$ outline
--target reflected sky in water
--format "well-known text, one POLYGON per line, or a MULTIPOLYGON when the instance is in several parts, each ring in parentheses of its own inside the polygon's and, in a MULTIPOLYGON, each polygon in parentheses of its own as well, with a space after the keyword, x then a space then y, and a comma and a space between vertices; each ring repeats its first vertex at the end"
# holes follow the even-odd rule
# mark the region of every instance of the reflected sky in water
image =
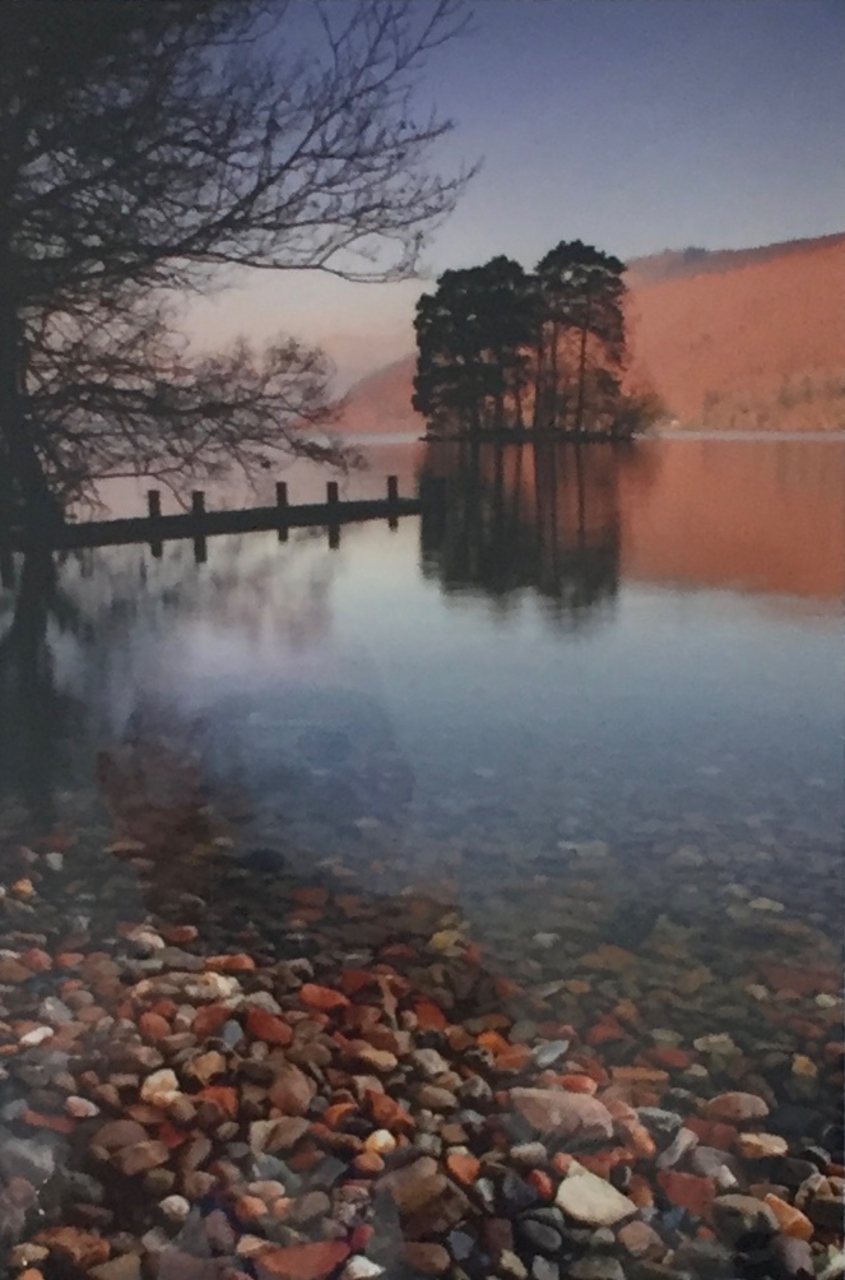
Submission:
MULTIPOLYGON (((161 562, 141 547, 96 551, 48 570, 17 562, 17 587, 0 595, 0 788, 7 816, 52 823, 91 791, 95 750, 129 735, 144 718, 193 727, 213 786, 237 793, 250 813, 249 835, 314 854, 397 853, 418 877, 458 844, 466 851, 467 894, 554 860, 567 840, 607 839, 637 879, 649 886, 648 849, 661 839, 692 840, 703 848, 777 850, 774 891, 796 895, 816 917, 833 911, 839 887, 833 867, 842 808, 841 600, 845 445, 841 441, 650 441, 632 452, 519 449, 466 451, 408 443, 372 449, 370 472, 350 479, 347 492, 378 492, 388 471, 399 474, 402 491, 439 484, 445 505, 390 531, 381 523, 343 528, 340 550, 330 551, 320 531, 294 534, 283 547, 274 533, 210 540, 208 563, 194 565, 190 544, 168 544, 161 562)), ((300 471, 290 478, 293 501, 310 497, 326 478, 300 471)))

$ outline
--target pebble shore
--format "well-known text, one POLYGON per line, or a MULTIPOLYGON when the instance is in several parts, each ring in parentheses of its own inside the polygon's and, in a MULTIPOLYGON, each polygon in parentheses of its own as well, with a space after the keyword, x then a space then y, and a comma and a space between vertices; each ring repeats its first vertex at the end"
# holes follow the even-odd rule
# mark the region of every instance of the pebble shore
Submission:
MULTIPOLYGON (((237 934, 238 886, 257 878, 224 851, 215 890, 172 889, 152 908, 127 909, 120 881, 154 884, 156 871, 130 843, 109 850, 125 861, 105 887, 79 877, 70 840, 55 839, 6 852, 0 907, 0 1274, 25 1280, 368 1280, 442 1275, 453 1280, 716 1280, 833 1280, 844 1275, 840 975, 831 963, 764 951, 743 989, 770 1031, 752 1054, 737 1030, 687 1008, 709 980, 688 965, 672 980, 672 942, 658 938, 640 956, 607 938, 578 956, 562 978, 537 960, 526 973, 503 971, 455 908, 419 892, 371 896, 327 868, 309 878, 264 869, 262 914, 244 909, 237 934)), ((533 943, 538 957, 553 953, 555 935, 540 932, 533 943)))

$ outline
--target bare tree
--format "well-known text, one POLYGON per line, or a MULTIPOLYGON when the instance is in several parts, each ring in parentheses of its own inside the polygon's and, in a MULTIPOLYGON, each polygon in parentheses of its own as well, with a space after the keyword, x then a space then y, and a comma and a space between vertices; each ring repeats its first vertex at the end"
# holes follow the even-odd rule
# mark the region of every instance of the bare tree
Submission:
POLYGON ((0 501, 40 523, 89 491, 95 480, 118 474, 208 475, 232 461, 251 471, 279 448, 337 459, 337 451, 311 442, 301 426, 319 421, 327 405, 330 370, 321 355, 287 340, 256 356, 244 344, 213 359, 190 359, 177 337, 175 310, 187 294, 220 288, 244 269, 317 270, 356 280, 392 281, 412 274, 425 236, 451 211, 471 172, 443 178, 426 167, 432 146, 451 128, 451 122, 416 114, 413 95, 426 58, 466 25, 461 0, 359 0, 355 4, 288 3, 266 0, 3 0, 0 16, 0 501))

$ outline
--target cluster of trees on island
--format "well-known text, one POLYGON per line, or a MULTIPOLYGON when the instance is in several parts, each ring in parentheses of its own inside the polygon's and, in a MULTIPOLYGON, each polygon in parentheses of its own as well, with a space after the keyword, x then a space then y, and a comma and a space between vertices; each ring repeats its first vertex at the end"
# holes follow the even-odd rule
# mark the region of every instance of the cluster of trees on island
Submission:
POLYGON ((561 242, 541 259, 534 272, 527 272, 518 262, 500 254, 482 266, 447 271, 438 278, 436 292, 420 297, 415 320, 418 349, 413 405, 438 430, 461 433, 537 430, 583 435, 629 436, 659 416, 660 405, 648 392, 631 393, 623 388, 626 353, 624 262, 577 239, 561 242))

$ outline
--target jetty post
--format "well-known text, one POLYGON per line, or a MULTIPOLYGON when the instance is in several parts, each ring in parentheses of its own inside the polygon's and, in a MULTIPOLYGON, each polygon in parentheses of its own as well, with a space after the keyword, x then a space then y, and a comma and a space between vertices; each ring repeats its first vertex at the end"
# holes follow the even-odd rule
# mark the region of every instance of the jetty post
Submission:
POLYGON ((200 531, 202 529, 205 513, 205 496, 204 491, 196 490, 192 492, 191 515, 198 528, 193 540, 194 558, 196 563, 205 563, 207 559, 207 540, 200 531))
MULTIPOLYGON (((148 516, 151 521, 155 521, 161 518, 161 498, 160 491, 155 489, 150 489, 147 493, 148 516)), ((163 556, 163 543, 158 539, 151 539, 150 544, 151 555, 158 560, 163 556)))
POLYGON ((329 549, 336 550, 340 545, 340 526, 337 516, 337 509, 339 501, 338 481, 328 481, 326 487, 326 499, 329 517, 328 528, 329 549))
POLYGON ((275 484, 276 504, 280 518, 278 530, 278 542, 283 543, 288 542, 287 508, 288 508, 288 490, 286 482, 280 481, 275 484))
POLYGON ((398 503, 398 477, 390 474, 387 478, 387 499, 389 506, 393 508, 388 519, 388 526, 391 532, 395 532, 398 528, 399 523, 395 509, 398 503))

